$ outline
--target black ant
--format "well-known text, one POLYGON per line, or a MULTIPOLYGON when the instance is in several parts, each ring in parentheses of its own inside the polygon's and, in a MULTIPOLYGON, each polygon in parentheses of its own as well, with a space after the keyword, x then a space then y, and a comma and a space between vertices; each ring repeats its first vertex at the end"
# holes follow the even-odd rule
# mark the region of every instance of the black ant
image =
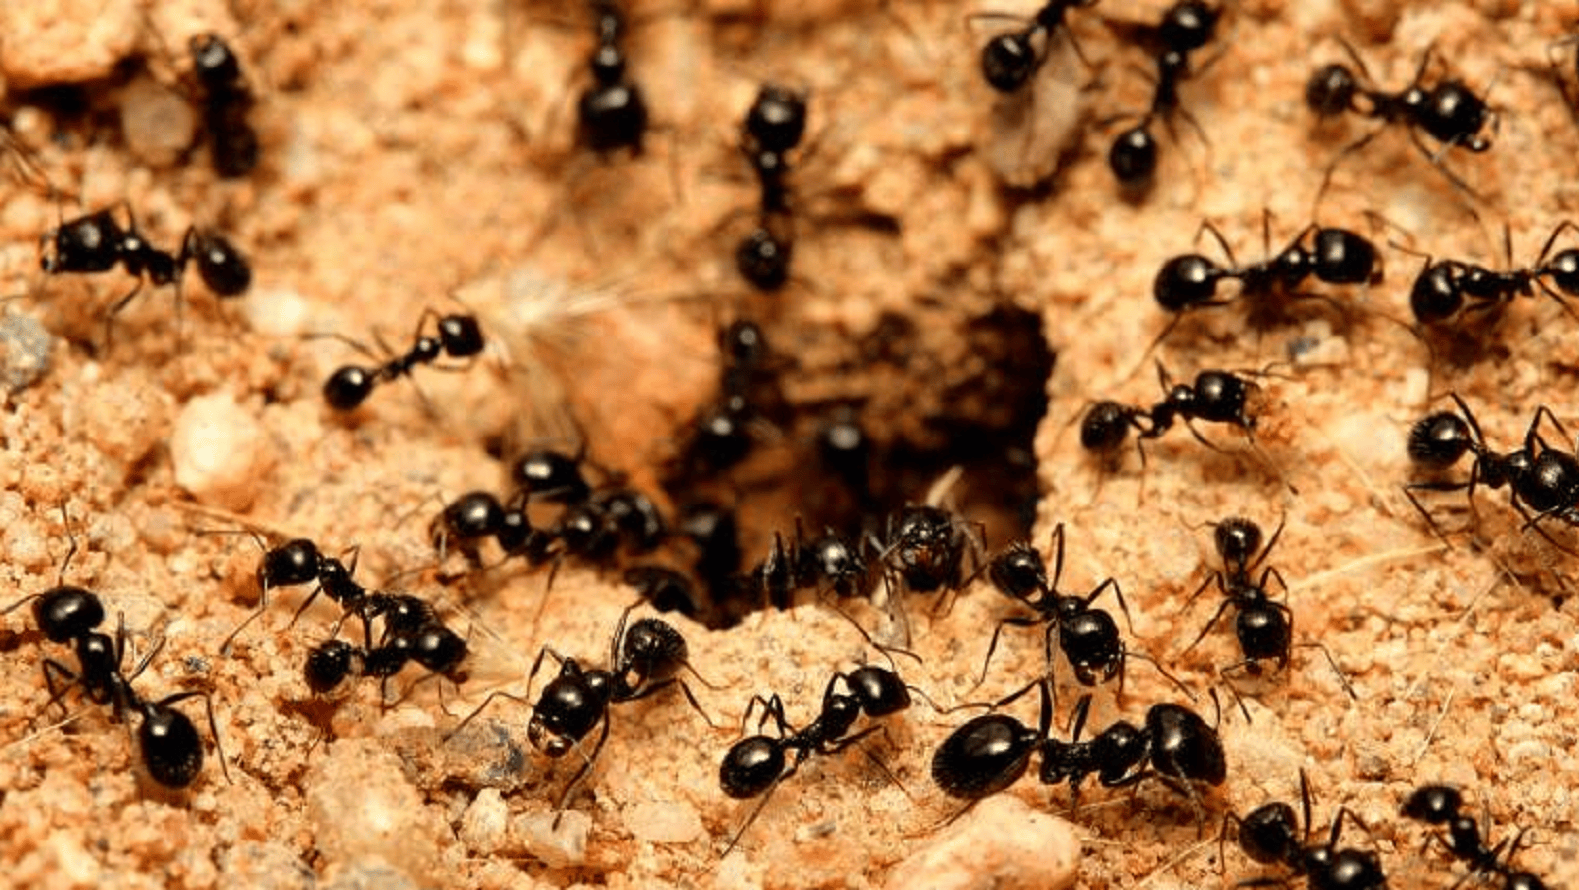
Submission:
POLYGON ((1047 0, 1034 16, 1028 19, 999 13, 976 14, 972 18, 997 18, 1016 19, 1023 22, 1024 28, 994 36, 983 46, 980 55, 980 68, 984 79, 995 90, 1005 93, 1017 92, 1040 69, 1047 59, 1049 44, 1055 34, 1065 27, 1065 16, 1070 9, 1095 5, 1098 0, 1047 0))
POLYGON ((580 137, 583 143, 599 154, 626 148, 639 155, 649 122, 649 114, 639 86, 627 76, 627 59, 623 45, 626 29, 624 14, 615 0, 590 0, 597 42, 587 61, 594 82, 581 93, 577 105, 580 137))
MULTIPOLYGON (((1579 317, 1562 296, 1579 297, 1579 248, 1567 248, 1552 254, 1552 248, 1561 233, 1579 230, 1571 221, 1564 221, 1553 229, 1533 264, 1527 268, 1499 271, 1460 261, 1426 259, 1411 288, 1410 306, 1416 320, 1424 325, 1439 325, 1462 314, 1499 312, 1518 296, 1534 297, 1536 288, 1559 304, 1567 315, 1579 317)), ((1504 234, 1506 252, 1511 261, 1511 236, 1505 227, 1504 234)))
POLYGON ((934 753, 931 765, 932 780, 946 795, 969 802, 948 821, 956 819, 982 799, 1012 786, 1025 772, 1034 753, 1041 752, 1040 781, 1050 785, 1070 781, 1072 807, 1078 807, 1078 785, 1093 772, 1102 786, 1112 788, 1132 786, 1152 776, 1189 799, 1198 816, 1205 814, 1196 783, 1218 786, 1227 778, 1224 750, 1216 729, 1186 707, 1170 703, 1151 705, 1140 728, 1124 720, 1115 723, 1085 742, 1078 740, 1089 708, 1090 695, 1083 696, 1076 706, 1070 742, 1050 738, 1053 709, 1049 680, 1043 677, 995 704, 994 708, 1006 706, 1034 688, 1040 689, 1041 703, 1037 728, 1031 729, 1007 714, 992 713, 973 718, 950 734, 934 753))
POLYGON ((345 365, 333 372, 323 385, 324 398, 337 411, 349 411, 361 405, 370 395, 375 386, 409 375, 417 365, 431 365, 444 355, 453 358, 471 358, 481 353, 484 347, 484 339, 475 316, 467 314, 452 314, 440 316, 428 309, 420 317, 410 350, 404 355, 396 356, 379 366, 345 365), (425 335, 420 332, 429 317, 436 317, 436 335, 425 335))
POLYGON ((1440 538, 1442 532, 1413 492, 1420 491, 1466 491, 1471 514, 1475 514, 1474 492, 1477 487, 1509 488, 1511 504, 1526 521, 1525 527, 1534 527, 1558 548, 1566 550, 1538 526, 1541 519, 1552 515, 1571 525, 1579 524, 1579 456, 1550 447, 1539 434, 1540 419, 1547 416, 1567 440, 1567 433, 1547 406, 1539 406, 1519 449, 1502 454, 1489 450, 1473 413, 1456 393, 1451 394, 1458 411, 1436 412, 1417 422, 1409 432, 1407 450, 1413 464, 1436 473, 1455 465, 1467 452, 1474 456, 1468 481, 1434 480, 1410 482, 1404 486, 1404 494, 1440 538))
POLYGON ((527 501, 543 501, 565 504, 585 502, 593 490, 580 469, 585 457, 585 447, 575 455, 569 455, 554 449, 534 449, 517 458, 511 465, 511 477, 518 496, 527 501))
MULTIPOLYGON (((1257 419, 1250 409, 1262 390, 1257 383, 1228 370, 1212 369, 1199 372, 1192 383, 1176 383, 1159 360, 1157 366, 1159 384, 1166 395, 1149 408, 1108 401, 1094 403, 1082 419, 1081 441, 1083 448, 1105 457, 1112 457, 1134 429, 1143 469, 1146 461, 1144 441, 1160 437, 1172 428, 1176 420, 1182 420, 1187 430, 1201 443, 1214 450, 1222 450, 1203 437, 1193 424, 1194 420, 1236 426, 1244 432, 1251 446, 1260 452, 1254 436, 1257 419)), ((1284 479, 1284 484, 1297 493, 1291 483, 1284 479)))
POLYGON ((191 37, 189 44, 194 74, 200 88, 204 123, 212 141, 211 148, 213 167, 222 178, 235 178, 247 175, 258 163, 259 147, 257 134, 246 119, 254 100, 243 79, 238 59, 228 44, 216 34, 206 33, 191 37))
MULTIPOLYGON (((1235 630, 1244 660, 1220 669, 1221 674, 1241 669, 1253 675, 1260 675, 1262 661, 1275 660, 1279 671, 1286 668, 1293 646, 1293 612, 1287 605, 1270 599, 1267 589, 1269 580, 1275 579, 1287 594, 1288 588, 1281 572, 1271 565, 1263 569, 1258 579, 1253 577, 1275 547, 1285 526, 1286 515, 1263 546, 1261 527, 1246 517, 1231 517, 1215 524, 1214 542, 1224 568, 1212 570, 1180 609, 1187 609, 1214 581, 1225 599, 1200 633, 1183 651, 1188 652, 1200 643, 1230 607, 1236 609, 1235 630)), ((1311 641, 1296 645, 1321 649, 1351 700, 1357 697, 1329 650, 1321 642, 1311 641)))
MULTIPOLYGON (((1202 230, 1211 233, 1229 260, 1225 267, 1203 255, 1194 253, 1172 257, 1159 269, 1153 283, 1153 295, 1160 308, 1176 315, 1152 343, 1154 349, 1191 310, 1227 305, 1229 300, 1217 297, 1218 285, 1229 278, 1239 282, 1239 298, 1252 303, 1252 314, 1269 312, 1273 298, 1321 298, 1298 290, 1311 278, 1333 285, 1380 284, 1384 275, 1375 244, 1353 231, 1312 224, 1299 233, 1284 249, 1271 258, 1240 267, 1227 241, 1210 221, 1202 224, 1202 230)), ((1270 242, 1270 213, 1263 213, 1263 243, 1270 242)))
POLYGON ((251 268, 243 255, 225 237, 213 231, 190 226, 184 235, 180 252, 175 255, 154 246, 141 235, 129 204, 123 203, 63 222, 43 236, 42 241, 54 250, 41 256, 41 269, 47 274, 95 274, 109 271, 118 265, 139 280, 132 290, 114 302, 106 316, 107 340, 113 318, 137 296, 146 281, 157 287, 174 284, 179 292, 181 278, 188 264, 195 263, 200 277, 211 291, 222 299, 240 297, 251 285, 251 268), (115 217, 116 206, 124 209, 129 224, 123 229, 115 217))
POLYGON ((1045 676, 1052 677, 1055 649, 1064 653, 1079 684, 1090 687, 1118 676, 1122 696, 1126 658, 1130 654, 1145 658, 1138 653, 1128 653, 1116 622, 1108 612, 1091 606, 1095 600, 1111 589, 1128 622, 1130 615, 1119 584, 1114 578, 1107 578, 1085 595, 1063 595, 1058 589, 1065 558, 1065 526, 1059 522, 1049 538, 1054 554, 1053 573, 1050 581, 1040 552, 1032 545, 1022 542, 1011 545, 992 559, 986 569, 989 580, 1000 592, 1037 612, 1032 617, 1012 616, 999 620, 991 639, 977 685, 982 684, 1004 627, 1044 627, 1045 676))
POLYGON ((1521 845, 1526 831, 1488 847, 1474 818, 1461 813, 1462 796, 1456 788, 1444 785, 1424 785, 1413 791, 1401 807, 1401 815, 1434 826, 1447 825, 1447 836, 1434 834, 1429 837, 1426 846, 1433 840, 1451 855, 1468 865, 1472 874, 1499 877, 1505 890, 1545 890, 1545 883, 1532 873, 1514 870, 1510 862, 1521 845))
MULTIPOLYGON (((645 618, 626 624, 635 604, 624 609, 610 642, 609 669, 583 668, 574 658, 563 656, 546 645, 539 651, 528 678, 528 689, 548 655, 560 663, 560 673, 544 687, 534 706, 526 732, 533 746, 551 758, 561 758, 573 750, 584 755, 580 766, 564 788, 554 809, 563 812, 574 790, 591 769, 610 733, 608 714, 611 705, 639 701, 676 684, 708 725, 713 725, 685 681, 676 676, 683 668, 700 682, 713 689, 688 662, 688 647, 681 633, 657 618, 645 618), (601 722, 601 732, 590 753, 582 752, 581 741, 601 722)), ((501 691, 492 692, 445 739, 454 737, 495 699, 502 697, 525 704, 528 699, 501 691)))
MULTIPOLYGON (((1109 166, 1123 189, 1133 192, 1145 191, 1153 181, 1157 162, 1157 142, 1150 129, 1151 124, 1159 118, 1171 129, 1172 116, 1179 111, 1178 85, 1195 73, 1190 66, 1190 54, 1203 47, 1213 38, 1221 10, 1198 0, 1181 0, 1165 11, 1162 20, 1147 36, 1158 45, 1155 60, 1157 71, 1153 97, 1150 107, 1137 124, 1119 134, 1111 146, 1108 157, 1109 166)), ((1184 117, 1199 129, 1185 112, 1184 117)))
POLYGON ((788 153, 800 145, 805 133, 807 107, 806 94, 773 84, 763 84, 748 111, 742 126, 740 148, 757 176, 760 191, 756 227, 737 244, 735 252, 736 266, 742 277, 760 291, 773 292, 781 289, 788 283, 794 236, 790 197, 788 153))
POLYGON ((44 659, 42 668, 52 704, 61 701, 72 685, 79 686, 90 701, 110 707, 117 722, 130 712, 141 717, 137 735, 141 759, 151 778, 167 788, 187 788, 201 772, 203 744, 191 719, 171 706, 189 698, 203 698, 207 709, 209 723, 227 781, 229 777, 209 694, 198 690, 176 693, 154 702, 141 698, 131 686, 165 645, 162 637, 128 675, 122 672, 126 633, 123 614, 114 638, 95 630, 106 619, 103 603, 95 592, 64 583, 64 574, 78 547, 73 537, 55 587, 23 598, 0 611, 2 616, 31 601, 35 623, 50 642, 72 645, 79 666, 76 671, 51 658, 44 659), (56 680, 66 680, 66 688, 57 688, 56 680))
POLYGON ((640 597, 660 613, 676 612, 690 618, 695 618, 701 613, 701 603, 691 578, 684 573, 664 566, 654 565, 636 565, 627 569, 622 576, 623 581, 637 591, 640 597))
MULTIPOLYGON (((819 715, 803 728, 796 730, 785 715, 783 702, 776 693, 765 699, 754 695, 742 717, 742 732, 754 706, 763 708, 758 720, 759 732, 771 718, 775 725, 777 737, 760 734, 744 737, 731 746, 720 766, 719 783, 726 796, 739 800, 761 797, 722 854, 727 857, 753 823, 778 785, 795 774, 810 754, 835 754, 886 728, 874 725, 852 734, 851 729, 862 714, 874 720, 907 709, 911 703, 910 689, 895 671, 869 665, 850 672, 835 672, 824 689, 819 715), (836 691, 842 681, 847 691, 842 693, 836 691)), ((867 754, 897 786, 904 788, 873 755, 867 754)))
POLYGON ((1408 86, 1394 93, 1361 84, 1361 76, 1370 79, 1368 70, 1353 48, 1345 42, 1341 45, 1359 69, 1359 75, 1344 63, 1331 63, 1314 71, 1305 88, 1305 103, 1319 118, 1329 119, 1349 111, 1379 121, 1383 124, 1342 149, 1328 166, 1317 194, 1318 205, 1340 161, 1369 143, 1390 124, 1405 124, 1416 147, 1462 192, 1474 193, 1455 175, 1440 163, 1440 156, 1446 149, 1457 146, 1479 154, 1491 148, 1491 140, 1480 133, 1496 116, 1486 101, 1460 80, 1448 78, 1427 89, 1422 81, 1435 48, 1427 47, 1408 86), (1422 132, 1442 145, 1434 151, 1420 141, 1422 132))
MULTIPOLYGON (((1221 852, 1232 824, 1239 848, 1252 860, 1263 865, 1281 864, 1295 876, 1304 875, 1311 890, 1384 890, 1387 881, 1375 854, 1353 848, 1339 848, 1338 844, 1345 817, 1368 831, 1356 815, 1346 807, 1340 808, 1324 843, 1311 843, 1310 834, 1313 828, 1311 798, 1305 771, 1300 769, 1303 822, 1299 821, 1292 806, 1282 802, 1271 802, 1255 809, 1242 819, 1232 814, 1225 816, 1219 839, 1219 863, 1224 861, 1221 852)), ((1240 882, 1241 887, 1288 883, 1287 879, 1258 878, 1240 882)))
MULTIPOLYGON (((430 676, 442 676, 458 684, 468 679, 463 668, 469 649, 465 639, 433 617, 421 621, 409 616, 403 620, 397 615, 385 615, 384 632, 379 643, 358 646, 333 638, 311 648, 304 666, 304 678, 314 694, 327 695, 351 677, 371 676, 381 679, 380 700, 387 702, 387 690, 384 685, 410 662, 415 662, 427 670, 430 676)), ((432 608, 418 599, 411 615, 432 616, 432 608)))
POLYGON ((719 473, 743 461, 749 454, 755 442, 754 428, 764 419, 771 423, 783 414, 783 400, 774 367, 777 363, 760 326, 748 320, 736 320, 719 332, 718 344, 722 358, 718 399, 701 410, 691 425, 691 433, 683 451, 686 472, 719 473))
POLYGON ((355 560, 349 569, 339 558, 323 553, 311 539, 296 538, 274 547, 267 547, 255 533, 253 538, 265 552, 256 572, 260 594, 258 607, 227 636, 220 647, 221 654, 228 654, 233 641, 247 626, 267 610, 269 592, 275 588, 296 586, 317 582, 317 586, 297 610, 292 623, 303 613, 321 591, 348 613, 360 610, 369 593, 352 578, 355 560))

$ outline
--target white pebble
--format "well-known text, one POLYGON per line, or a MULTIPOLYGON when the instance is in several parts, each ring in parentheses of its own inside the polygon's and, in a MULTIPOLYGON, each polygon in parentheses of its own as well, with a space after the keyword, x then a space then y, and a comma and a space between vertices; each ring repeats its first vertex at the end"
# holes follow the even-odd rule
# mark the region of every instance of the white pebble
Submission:
POLYGON ((1078 871, 1080 847, 1069 822, 1032 809, 1014 796, 1002 794, 987 798, 892 870, 885 886, 892 888, 928 887, 932 890, 945 890, 986 887, 1008 890, 1015 888, 1054 890, 1074 886, 1078 871))
POLYGON ((166 167, 175 163, 192 143, 196 128, 196 119, 190 102, 151 78, 143 77, 130 82, 120 94, 120 112, 122 131, 128 148, 134 156, 151 166, 166 167))
POLYGON ((497 851, 505 838, 508 826, 508 807, 503 801, 501 792, 495 788, 484 788, 477 795, 462 817, 458 838, 475 854, 487 856, 497 851))
POLYGON ((180 411, 171 440, 171 450, 176 482, 199 502, 235 511, 245 511, 258 493, 258 484, 273 463, 273 452, 265 430, 252 414, 238 406, 227 394, 214 394, 193 399, 180 411))
POLYGON ((586 813, 574 810, 565 810, 558 814, 551 812, 537 812, 522 814, 513 823, 514 833, 528 854, 540 860, 551 868, 572 868, 584 864, 591 819, 586 813), (559 824, 556 831, 553 825, 559 815, 559 824))
POLYGON ((337 742, 309 772, 307 810, 315 845, 330 861, 367 864, 379 859, 418 882, 428 882, 438 871, 440 829, 426 811, 422 797, 404 775, 399 757, 371 738, 337 742))

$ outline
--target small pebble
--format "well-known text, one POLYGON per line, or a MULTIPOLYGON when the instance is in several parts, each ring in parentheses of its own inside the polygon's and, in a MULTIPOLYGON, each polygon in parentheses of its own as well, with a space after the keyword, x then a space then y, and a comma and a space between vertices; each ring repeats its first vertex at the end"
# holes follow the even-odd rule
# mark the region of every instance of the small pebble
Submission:
POLYGON ((560 814, 558 829, 553 828, 557 814, 551 811, 527 813, 517 817, 512 826, 515 834, 527 853, 553 868, 569 868, 581 866, 586 862, 587 841, 591 824, 590 816, 578 810, 564 810, 560 814))
POLYGON ((54 339, 37 319, 30 316, 9 314, 0 319, 0 385, 11 395, 35 383, 47 372, 54 339))
POLYGON ((892 870, 885 886, 899 890, 920 887, 943 890, 991 887, 1001 890, 1057 890, 1073 886, 1077 877, 1080 847, 1069 822, 1032 809, 1013 795, 1000 794, 984 800, 892 870))
MULTIPOLYGON (((421 795, 405 777, 399 757, 372 738, 340 741, 308 771, 307 811, 316 847, 331 861, 352 862, 380 859, 404 873, 400 876, 424 882, 436 874, 439 860, 439 829, 426 811, 421 795)), ((346 885, 344 874, 329 885, 346 885)), ((346 886, 390 886, 381 882, 346 886)))
POLYGON ((182 410, 177 419, 171 441, 171 450, 176 482, 199 502, 239 512, 247 509, 256 497, 259 483, 273 463, 273 453, 265 431, 253 415, 236 404, 228 394, 215 394, 192 399, 182 410))
POLYGON ((196 130, 196 117, 190 102, 151 78, 144 77, 133 80, 120 93, 120 114, 122 130, 128 148, 133 155, 150 166, 167 167, 177 162, 192 143, 196 130))
POLYGON ((472 853, 481 856, 491 855, 499 849, 507 834, 509 813, 500 791, 494 788, 483 788, 462 817, 459 833, 459 837, 472 853))

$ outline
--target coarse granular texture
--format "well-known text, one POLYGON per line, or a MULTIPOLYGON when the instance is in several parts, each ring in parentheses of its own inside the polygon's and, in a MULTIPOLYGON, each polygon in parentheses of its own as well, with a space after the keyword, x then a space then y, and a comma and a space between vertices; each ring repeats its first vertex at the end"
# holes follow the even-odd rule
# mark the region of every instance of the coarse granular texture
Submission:
MULTIPOLYGON (((1233 2, 1161 141, 1157 187, 1139 202, 1120 199, 1105 161, 1109 141, 1150 99, 1149 60, 1104 21, 1156 19, 1162 1, 1112 0, 1068 11, 1080 56, 1058 41, 1033 89, 1042 108, 1006 107, 980 79, 979 45, 1006 22, 935 2, 633 2, 625 47, 653 119, 640 156, 597 156, 575 145, 576 104, 595 36, 582 3, 107 1, 3 4, 0 72, 12 135, 32 164, 0 159, 0 288, 58 337, 40 379, 10 393, 0 421, 0 580, 17 598, 54 585, 74 535, 66 581, 96 590, 131 633, 128 669, 159 639, 164 646, 134 684, 146 695, 209 691, 232 780, 212 757, 189 791, 164 792, 138 766, 133 735, 74 693, 63 724, 35 665, 71 655, 36 632, 27 607, 0 617, 0 885, 22 887, 923 887, 927 861, 959 863, 958 838, 990 833, 995 856, 1063 836, 1058 821, 1027 817, 1023 836, 1002 836, 1005 813, 1068 815, 1069 791, 1022 778, 998 801, 941 829, 958 807, 930 784, 931 751, 970 712, 939 714, 919 701, 862 744, 900 784, 855 749, 813 758, 778 787, 727 859, 719 856, 756 804, 723 796, 717 772, 750 696, 777 693, 797 726, 814 718, 830 673, 880 658, 845 619, 812 602, 716 631, 676 618, 702 680, 684 675, 715 729, 675 691, 612 708, 607 744, 557 825, 552 808, 580 760, 544 758, 527 739, 528 707, 505 699, 450 736, 491 690, 520 694, 540 646, 601 666, 632 589, 571 562, 555 578, 513 562, 447 586, 437 582, 427 525, 442 503, 470 489, 504 490, 499 455, 551 440, 651 490, 717 381, 716 328, 742 315, 768 331, 792 406, 858 405, 875 438, 935 449, 956 409, 984 415, 1025 370, 1002 328, 971 326, 1007 303, 1040 320, 1056 360, 1037 437, 1034 543, 1066 526, 1065 592, 1117 578, 1133 623, 1132 650, 1156 659, 1200 697, 1239 656, 1229 618, 1183 653, 1219 604, 1215 588, 1180 612, 1216 562, 1209 523, 1240 513, 1284 532, 1267 562, 1287 577, 1297 642, 1322 642, 1354 686, 1352 702, 1317 649, 1297 648, 1287 671, 1240 683, 1252 723, 1225 694, 1220 721, 1229 779, 1204 795, 1205 818, 1159 782, 1110 791, 1088 781, 1073 824, 1081 855, 978 877, 1099 888, 1218 886, 1268 872, 1216 840, 1221 815, 1297 797, 1300 769, 1311 778, 1317 832, 1345 805, 1370 829, 1345 828, 1343 844, 1376 851, 1394 887, 1451 887, 1463 872, 1397 812, 1409 789, 1431 781, 1462 785, 1495 840, 1530 828, 1515 862, 1555 886, 1579 886, 1576 558, 1579 536, 1558 520, 1528 529, 1499 490, 1476 491, 1479 526, 1469 534, 1462 493, 1422 496, 1455 545, 1446 548, 1404 498, 1406 433, 1431 396, 1456 390, 1473 408, 1492 449, 1513 449, 1541 403, 1572 428, 1579 324, 1551 299, 1514 300, 1471 362, 1406 331, 1408 285, 1429 254, 1503 267, 1502 227, 1521 267, 1579 202, 1571 171, 1579 140, 1571 2, 1233 2), (1497 108, 1494 147, 1438 158, 1481 197, 1471 203, 1396 126, 1342 162, 1319 209, 1319 222, 1364 232, 1383 248, 1385 282, 1332 293, 1360 307, 1252 330, 1239 304, 1193 314, 1154 353, 1180 379, 1208 367, 1266 370, 1255 443, 1209 428, 1216 451, 1177 430, 1107 471, 1085 456, 1071 427, 1093 399, 1159 400, 1148 344, 1168 322, 1149 295, 1157 267, 1182 252, 1218 256, 1206 219, 1246 264, 1281 248, 1307 225, 1326 165, 1372 125, 1357 118, 1316 126, 1301 97, 1314 66, 1348 59, 1339 38, 1353 43, 1379 86, 1404 86, 1426 49, 1497 108), (309 588, 283 588, 225 656, 219 644, 257 605, 258 548, 241 527, 358 552, 357 577, 433 598, 474 653, 466 684, 427 682, 386 710, 372 680, 329 702, 308 694, 301 665, 338 614, 324 596, 291 623, 309 588), (126 201, 146 237, 174 248, 189 224, 219 228, 252 258, 251 292, 222 303, 189 275, 178 312, 169 289, 145 285, 103 344, 105 309, 134 285, 128 275, 41 275, 38 238, 62 219, 126 201), (774 296, 741 285, 732 258, 759 196, 738 146, 738 120, 767 79, 807 91, 811 120, 797 167, 792 280, 774 296), (252 92, 262 162, 248 177, 221 181, 171 96, 191 97, 187 38, 212 30, 236 47, 252 92), (423 311, 454 312, 457 298, 480 317, 490 348, 463 373, 420 368, 342 417, 319 391, 333 368, 367 359, 333 334, 404 351, 423 311)), ((941 705, 997 699, 1037 676, 1041 631, 1007 629, 984 686, 973 685, 1007 600, 977 579, 946 610, 912 595, 906 679, 941 705)), ((799 467, 778 464, 727 494, 761 508, 744 540, 748 566, 768 552, 771 529, 793 534, 799 467)), ((1131 659, 1123 690, 1096 689, 1087 734, 1181 694, 1146 661, 1131 659)), ((881 609, 855 604, 852 616, 887 641, 899 631, 881 609)), ((1080 690, 1061 667, 1057 734, 1080 690)), ((972 472, 949 494, 971 516, 972 472)), ((180 704, 209 738, 201 699, 180 704)), ((1034 724, 1034 695, 1007 710, 1034 724)))

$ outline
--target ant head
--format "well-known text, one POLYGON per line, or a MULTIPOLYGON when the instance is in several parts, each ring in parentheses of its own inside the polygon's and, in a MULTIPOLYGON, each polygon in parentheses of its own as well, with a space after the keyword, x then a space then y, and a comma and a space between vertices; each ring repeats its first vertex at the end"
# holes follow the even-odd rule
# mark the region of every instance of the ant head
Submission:
POLYGON ((1223 275, 1221 269, 1210 258, 1197 254, 1186 254, 1169 259, 1159 270, 1154 280, 1153 291, 1155 300, 1165 311, 1176 312, 1204 303, 1215 297, 1217 283, 1223 275))
POLYGON ((662 681, 676 674, 688 660, 688 647, 684 638, 674 627, 656 618, 643 618, 630 625, 623 638, 620 651, 621 668, 635 672, 645 681, 662 681))
POLYGON ((36 624, 50 641, 56 643, 67 643, 86 635, 103 622, 105 614, 102 602, 96 594, 83 588, 63 584, 34 597, 32 609, 36 624))
POLYGON ((1101 401, 1094 404, 1087 412, 1081 424, 1080 437, 1081 444, 1084 449, 1102 454, 1111 454, 1125 442, 1139 412, 1136 408, 1113 401, 1101 401))
POLYGON ((1159 40, 1170 50, 1184 56, 1204 46, 1211 40, 1222 11, 1198 0, 1184 0, 1176 3, 1166 11, 1159 27, 1159 40))
POLYGON ((1274 802, 1258 807, 1238 822, 1238 842, 1243 852, 1254 861, 1264 865, 1287 861, 1290 854, 1299 849, 1301 841, 1297 817, 1292 805, 1280 802, 1274 802))
POLYGON ((777 291, 788 283, 792 249, 790 242, 777 236, 765 226, 758 226, 737 244, 735 255, 737 270, 753 286, 762 291, 777 291))
POLYGON ((648 112, 640 91, 633 83, 622 82, 600 83, 583 91, 578 102, 578 119, 583 142, 595 152, 604 153, 628 147, 638 153, 648 125, 648 112))
POLYGON ((208 289, 221 298, 232 298, 241 296, 249 289, 252 278, 250 265, 243 254, 223 236, 215 232, 194 229, 189 232, 183 244, 182 259, 189 257, 196 262, 199 275, 208 289))
POLYGON ((309 688, 314 694, 323 695, 333 690, 351 673, 354 653, 354 647, 342 640, 330 640, 311 649, 304 666, 304 678, 309 688))
POLYGON ((1326 118, 1339 115, 1353 108, 1355 95, 1359 90, 1359 81, 1353 70, 1341 63, 1332 63, 1317 69, 1307 81, 1305 92, 1305 104, 1319 117, 1326 118))
POLYGON ((1436 784, 1422 786, 1414 790, 1401 806, 1401 813, 1406 817, 1435 825, 1445 824, 1458 816, 1462 803, 1462 795, 1455 787, 1445 785, 1436 784))
POLYGON ((737 367, 754 367, 762 364, 771 355, 762 328, 756 323, 750 320, 738 319, 720 331, 718 338, 718 346, 727 363, 737 367))
POLYGON ((1261 547, 1262 539, 1262 529, 1251 519, 1236 516, 1224 520, 1217 524, 1214 533, 1215 546, 1224 563, 1231 568, 1235 567, 1242 568, 1247 565, 1261 547))
POLYGON ((227 88, 241 80, 240 64, 236 56, 227 43, 216 33, 209 32, 192 36, 187 43, 196 76, 205 83, 227 88))
POLYGON ((1417 422, 1410 430, 1407 441, 1407 453, 1413 463, 1426 469, 1439 470, 1453 465, 1467 452, 1475 448, 1475 439, 1468 423, 1454 411, 1442 411, 1430 415, 1417 422))
POLYGON ((1011 546, 991 561, 987 571, 989 579, 999 591, 1016 600, 1027 601, 1035 594, 1049 592, 1049 582, 1041 554, 1031 544, 1019 543, 1011 546))
POLYGON ((867 665, 850 672, 844 677, 853 697, 859 702, 861 707, 869 717, 878 718, 899 712, 909 707, 911 703, 910 693, 902 678, 894 671, 880 667, 867 665))
POLYGON ((806 125, 807 104, 805 94, 774 84, 763 84, 747 113, 744 126, 750 143, 758 150, 782 154, 798 146, 804 136, 806 125))
POLYGON ((322 555, 314 542, 305 538, 297 538, 266 551, 258 570, 259 586, 266 590, 278 587, 305 584, 317 579, 322 559, 322 555))
POLYGON ((984 45, 981 52, 980 65, 983 76, 989 85, 1000 92, 1009 93, 1020 89, 1036 70, 1040 62, 1028 35, 1016 32, 996 35, 984 45))
POLYGON ((468 314, 452 314, 440 317, 437 328, 440 340, 447 355, 456 358, 464 358, 473 356, 482 352, 485 343, 477 318, 468 314))
POLYGON ((1149 130, 1146 120, 1141 123, 1119 134, 1111 146, 1108 157, 1109 166, 1122 188, 1128 191, 1144 191, 1152 184, 1157 165, 1158 145, 1156 139, 1149 130))

